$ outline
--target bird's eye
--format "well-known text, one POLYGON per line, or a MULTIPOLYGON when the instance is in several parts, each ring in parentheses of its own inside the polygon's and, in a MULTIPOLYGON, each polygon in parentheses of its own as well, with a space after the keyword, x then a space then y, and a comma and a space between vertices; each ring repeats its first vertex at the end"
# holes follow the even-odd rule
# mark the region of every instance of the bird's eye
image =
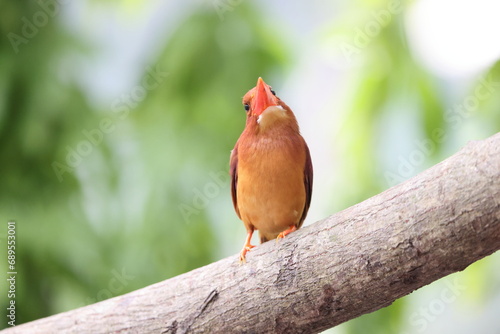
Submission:
POLYGON ((276 95, 275 91, 271 88, 270 89, 271 92, 275 97, 276 95))
POLYGON ((245 111, 249 111, 250 109, 250 105, 248 104, 244 104, 244 107, 245 111))

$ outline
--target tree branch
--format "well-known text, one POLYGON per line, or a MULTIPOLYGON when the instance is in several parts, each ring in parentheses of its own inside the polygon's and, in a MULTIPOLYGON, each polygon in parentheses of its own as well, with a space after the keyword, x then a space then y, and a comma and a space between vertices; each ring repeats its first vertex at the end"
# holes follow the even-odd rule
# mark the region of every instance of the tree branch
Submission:
POLYGON ((57 331, 83 333, 265 333, 315 333, 367 313, 389 305, 396 299, 451 273, 462 270, 472 263, 500 249, 500 133, 483 141, 470 143, 455 155, 409 180, 363 202, 291 234, 277 244, 271 240, 248 253, 246 265, 239 265, 237 255, 130 293, 71 311, 59 314, 9 329, 5 333, 35 332, 52 333, 57 331))

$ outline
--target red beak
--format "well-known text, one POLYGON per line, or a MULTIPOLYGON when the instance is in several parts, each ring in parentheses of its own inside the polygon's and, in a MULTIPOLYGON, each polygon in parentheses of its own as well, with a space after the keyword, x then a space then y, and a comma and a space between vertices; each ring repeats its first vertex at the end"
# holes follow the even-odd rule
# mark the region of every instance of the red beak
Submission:
POLYGON ((278 105, 276 96, 271 92, 271 88, 265 83, 261 77, 259 77, 257 82, 255 96, 253 100, 254 105, 253 106, 253 110, 255 115, 259 115, 270 106, 278 105))

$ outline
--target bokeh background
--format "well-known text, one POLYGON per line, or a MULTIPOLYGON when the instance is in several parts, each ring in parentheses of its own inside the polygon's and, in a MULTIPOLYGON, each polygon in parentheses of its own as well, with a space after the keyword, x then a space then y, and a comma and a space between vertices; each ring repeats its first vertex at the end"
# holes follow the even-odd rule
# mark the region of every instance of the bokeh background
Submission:
MULTIPOLYGON (((481 140, 500 131, 500 79, 499 6, 495 1, 401 0, 310 1, 306 2, 225 0, 183 1, 96 0, 82 1, 54 0, 29 1, 3 0, 0 4, 0 200, 1 272, 6 274, 6 248, 7 222, 15 219, 17 228, 16 300, 18 324, 110 298, 180 274, 239 252, 246 232, 233 211, 229 190, 228 163, 230 151, 244 126, 245 116, 240 100, 261 75, 295 112, 311 151, 315 172, 315 185, 307 225, 350 206, 403 181, 455 153, 470 140, 481 140)), ((461 273, 448 276, 399 300, 391 306, 334 328, 328 333, 498 333, 500 329, 500 253, 477 262, 461 273)), ((1 279, 1 327, 7 327, 6 279, 1 279)))

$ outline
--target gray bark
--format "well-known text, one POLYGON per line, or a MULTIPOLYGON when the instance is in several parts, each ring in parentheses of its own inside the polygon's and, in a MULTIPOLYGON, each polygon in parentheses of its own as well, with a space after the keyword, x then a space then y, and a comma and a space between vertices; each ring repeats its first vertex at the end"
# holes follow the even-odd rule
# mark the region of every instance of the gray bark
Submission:
POLYGON ((5 333, 225 333, 316 333, 346 321, 389 305, 395 300, 446 275, 462 270, 472 263, 500 249, 500 133, 485 140, 470 143, 455 155, 407 181, 363 202, 295 232, 277 243, 271 241, 257 247, 247 254, 247 264, 240 265, 235 255, 184 274, 121 296, 9 329, 5 333))

